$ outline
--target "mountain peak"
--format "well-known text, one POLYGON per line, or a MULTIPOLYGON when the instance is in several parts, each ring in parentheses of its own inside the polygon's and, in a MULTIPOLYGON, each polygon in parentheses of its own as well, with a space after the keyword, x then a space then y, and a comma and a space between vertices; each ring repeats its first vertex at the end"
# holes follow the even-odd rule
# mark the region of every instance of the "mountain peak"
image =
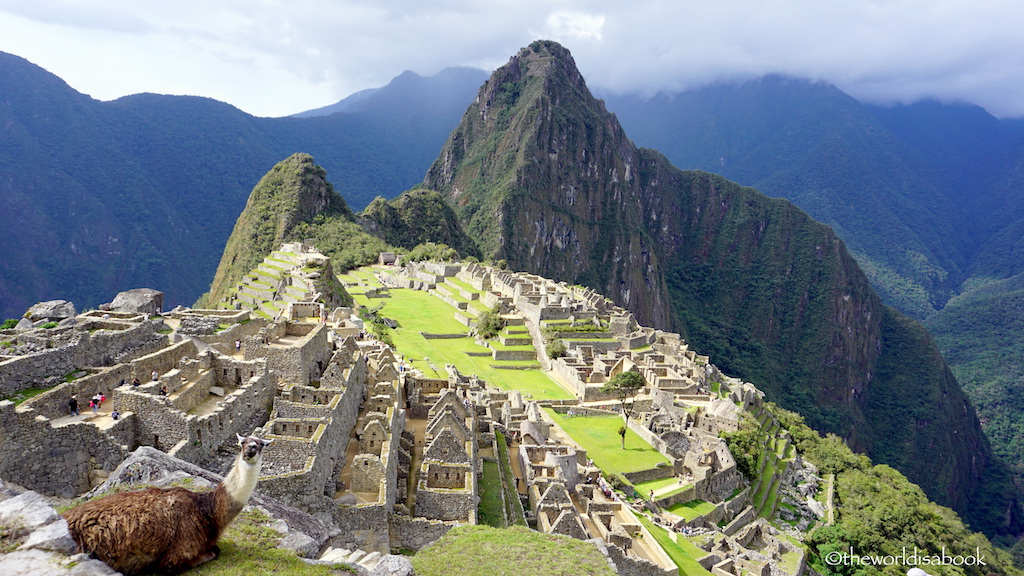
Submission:
POLYGON ((229 238, 209 292, 204 299, 205 305, 214 306, 236 285, 242 276, 257 266, 269 252, 287 240, 296 226, 321 214, 352 220, 354 216, 344 200, 327 180, 325 170, 314 163, 312 156, 304 153, 296 153, 275 165, 252 190, 245 207, 239 216, 229 238))

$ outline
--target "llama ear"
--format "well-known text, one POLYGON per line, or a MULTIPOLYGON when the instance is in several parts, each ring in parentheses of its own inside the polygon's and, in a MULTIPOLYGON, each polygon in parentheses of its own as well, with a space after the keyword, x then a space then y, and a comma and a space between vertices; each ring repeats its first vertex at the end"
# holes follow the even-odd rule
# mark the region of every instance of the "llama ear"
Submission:
POLYGON ((269 445, 274 442, 274 439, 266 439, 268 440, 263 440, 263 446, 265 447, 269 445))
POLYGON ((237 440, 239 445, 240 445, 244 442, 245 438, 240 435, 236 433, 237 440))

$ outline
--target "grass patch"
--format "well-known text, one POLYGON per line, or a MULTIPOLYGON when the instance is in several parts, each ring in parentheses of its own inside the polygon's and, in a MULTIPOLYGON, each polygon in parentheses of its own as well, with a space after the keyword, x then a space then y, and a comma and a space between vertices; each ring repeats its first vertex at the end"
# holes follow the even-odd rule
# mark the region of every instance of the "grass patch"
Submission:
POLYGON ((26 541, 31 531, 23 529, 19 526, 10 526, 0 525, 0 554, 7 554, 14 551, 26 541))
POLYGON ((595 464, 608 474, 632 472, 653 468, 660 463, 669 463, 665 457, 631 430, 627 429, 625 451, 621 447, 621 438, 618 433, 619 428, 623 425, 623 421, 619 416, 567 418, 546 407, 545 412, 559 424, 561 428, 585 449, 589 457, 594 460, 595 464))
POLYGON ((24 402, 53 388, 29 388, 12 393, 5 397, 0 396, 0 399, 13 401, 15 405, 19 405, 24 402))
POLYGON ((681 576, 711 576, 710 572, 703 568, 696 559, 707 554, 683 538, 677 540, 664 529, 656 525, 644 516, 637 516, 639 520, 654 537, 657 542, 676 565, 681 576))
POLYGON ((715 505, 702 500, 694 500, 689 502, 676 504, 668 508, 668 511, 689 521, 709 513, 715 509, 715 505))
POLYGON ((484 461, 480 485, 480 502, 478 508, 479 515, 478 519, 479 523, 497 528, 504 528, 506 524, 502 494, 502 486, 497 462, 484 461))
POLYGON ((515 482, 510 459, 508 446, 504 435, 500 432, 495 432, 499 463, 502 468, 506 480, 503 484, 503 488, 505 492, 506 507, 506 514, 509 524, 527 527, 524 511, 518 496, 518 488, 508 482, 515 482))
POLYGON ((679 485, 677 477, 670 477, 662 479, 655 480, 639 483, 634 485, 635 489, 642 494, 646 495, 652 490, 656 491, 670 486, 679 485))
POLYGON ((252 508, 241 513, 228 528, 218 543, 222 553, 217 559, 183 573, 189 576, 267 576, 281 574, 304 576, 320 576, 350 574, 356 573, 343 564, 335 565, 312 565, 302 561, 294 552, 276 547, 280 539, 280 534, 268 526, 272 520, 269 516, 252 508))
POLYGON ((490 365, 527 366, 531 368, 538 366, 536 361, 494 361, 490 356, 470 357, 465 351, 489 352, 488 347, 478 346, 471 337, 452 339, 426 339, 419 333, 466 333, 468 328, 454 319, 455 309, 441 300, 423 291, 404 289, 390 289, 391 297, 383 300, 366 298, 358 294, 354 295, 356 302, 370 307, 385 302, 381 315, 397 320, 401 326, 391 332, 396 349, 415 367, 429 377, 447 378, 448 374, 444 369, 445 364, 454 364, 463 374, 474 374, 496 387, 508 390, 519 390, 532 399, 572 399, 571 394, 538 369, 520 370, 503 370, 494 368, 490 365), (430 363, 437 367, 437 373, 431 368, 430 363))
POLYGON ((611 576, 615 574, 597 548, 586 542, 564 536, 543 534, 518 526, 502 529, 468 525, 454 528, 440 539, 411 558, 417 576, 448 576, 455 574, 462 576, 519 576, 525 574, 533 576, 559 576, 571 574, 575 576, 611 576))

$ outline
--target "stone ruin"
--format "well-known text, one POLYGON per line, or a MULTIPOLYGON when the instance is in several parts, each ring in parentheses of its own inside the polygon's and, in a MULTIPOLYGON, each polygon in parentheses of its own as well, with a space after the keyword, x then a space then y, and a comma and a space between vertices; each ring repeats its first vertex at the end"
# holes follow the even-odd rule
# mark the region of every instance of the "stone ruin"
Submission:
MULTIPOLYGON (((602 384, 619 372, 636 371, 647 383, 634 402, 636 414, 627 425, 666 457, 670 464, 624 475, 629 483, 679 477, 679 486, 648 498, 620 499, 584 451, 556 431, 541 405, 517 392, 489 388, 485 382, 449 366, 447 379, 429 378, 407 366, 388 346, 367 337, 351 308, 293 300, 287 313, 268 318, 267 306, 235 306, 213 310, 178 309, 165 314, 114 309, 77 315, 63 327, 3 333, 13 343, 0 361, 0 389, 10 394, 34 386, 51 388, 19 406, 0 401, 0 432, 11 441, 0 443, 0 478, 16 479, 45 494, 75 496, 94 488, 138 446, 153 446, 186 461, 213 468, 227 466, 235 433, 257 432, 276 441, 266 453, 258 491, 331 522, 335 529, 329 546, 385 554, 393 548, 421 549, 457 524, 476 523, 482 463, 500 453, 501 436, 514 439, 511 455, 520 474, 503 480, 521 490, 520 497, 505 501, 507 511, 520 511, 538 530, 596 541, 622 574, 675 574, 675 567, 632 513, 647 508, 667 530, 721 532, 728 537, 699 561, 718 576, 765 570, 798 553, 751 521, 766 512, 752 501, 761 486, 748 486, 718 432, 736 430, 741 412, 753 413, 767 432, 776 429, 755 387, 726 376, 674 334, 637 326, 631 315, 591 290, 475 264, 419 263, 380 273, 383 284, 424 290, 451 304, 456 317, 469 326, 471 313, 458 303, 475 296, 522 328, 524 341, 562 340, 569 354, 549 364, 578 400, 548 406, 568 417, 618 414, 618 401, 599 391, 602 384), (711 504, 711 511, 688 520, 666 511, 674 505, 697 500, 711 504), (94 417, 87 408, 88 399, 100 392, 108 398, 94 417), (80 416, 67 415, 71 394, 82 400, 80 416), (456 278, 480 292, 467 291, 447 279, 456 278), (121 411, 120 419, 109 418, 111 406, 121 411)), ((780 459, 771 486, 817 485, 799 463, 780 459)), ((316 256, 310 245, 283 246, 275 255, 316 256)), ((778 437, 781 454, 788 453, 784 435, 778 437)))

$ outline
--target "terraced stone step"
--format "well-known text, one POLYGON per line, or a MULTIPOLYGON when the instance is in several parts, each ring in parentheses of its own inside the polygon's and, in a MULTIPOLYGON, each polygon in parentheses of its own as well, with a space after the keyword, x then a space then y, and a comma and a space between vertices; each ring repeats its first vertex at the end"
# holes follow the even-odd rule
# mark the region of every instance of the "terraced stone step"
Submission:
POLYGON ((532 345, 532 338, 528 335, 524 337, 520 336, 502 334, 498 337, 501 343, 506 346, 525 346, 532 345))
POLYGON ((330 548, 320 556, 319 560, 327 562, 361 566, 368 571, 372 571, 380 562, 383 557, 381 553, 376 551, 368 552, 361 550, 352 550, 341 548, 330 548))

